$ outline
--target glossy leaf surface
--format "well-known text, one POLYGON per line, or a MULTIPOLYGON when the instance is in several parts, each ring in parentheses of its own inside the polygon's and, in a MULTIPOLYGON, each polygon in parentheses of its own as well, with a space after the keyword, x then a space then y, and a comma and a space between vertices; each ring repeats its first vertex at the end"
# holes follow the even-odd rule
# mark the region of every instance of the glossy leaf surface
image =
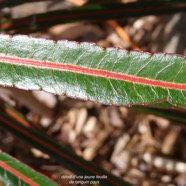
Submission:
POLYGON ((57 184, 48 178, 41 174, 35 171, 34 170, 15 159, 8 155, 4 153, 0 152, 0 180, 4 185, 19 186, 42 186, 44 185, 57 186, 57 184))
POLYGON ((17 36, 11 37, 7 35, 0 35, 0 85, 7 86, 14 86, 21 89, 32 90, 41 90, 60 95, 64 94, 71 97, 98 102, 105 104, 124 105, 143 104, 156 103, 166 101, 176 106, 185 107, 186 91, 186 60, 185 56, 181 56, 161 53, 153 54, 137 51, 129 51, 113 48, 104 49, 94 44, 86 43, 81 43, 62 41, 55 42, 50 40, 33 38, 25 36, 17 36))

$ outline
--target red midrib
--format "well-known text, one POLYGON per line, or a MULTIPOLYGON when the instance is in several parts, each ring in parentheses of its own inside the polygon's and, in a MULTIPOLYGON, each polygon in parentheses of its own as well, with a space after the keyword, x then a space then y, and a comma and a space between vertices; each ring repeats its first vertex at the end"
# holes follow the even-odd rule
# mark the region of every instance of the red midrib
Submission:
POLYGON ((37 68, 45 68, 70 72, 78 73, 95 76, 104 77, 108 79, 113 79, 135 83, 152 86, 156 86, 164 88, 174 89, 181 90, 186 90, 186 84, 177 83, 161 81, 157 80, 149 79, 143 77, 139 77, 125 74, 121 74, 104 70, 96 69, 85 67, 78 66, 60 63, 41 61, 30 59, 17 58, 6 56, 0 56, 0 62, 5 63, 7 63, 17 65, 31 66, 37 68))
MULTIPOLYGON (((179 3, 181 4, 171 5, 154 6, 140 7, 131 7, 114 10, 110 9, 111 10, 100 10, 88 12, 78 12, 75 14, 71 14, 67 13, 66 15, 59 16, 55 16, 44 18, 39 18, 36 20, 36 24, 49 21, 55 21, 65 19, 79 18, 89 16, 96 16, 107 15, 115 13, 120 13, 125 12, 130 13, 134 12, 139 13, 143 11, 147 12, 151 12, 155 10, 155 11, 168 10, 172 8, 178 8, 176 9, 182 8, 186 8, 186 3, 179 3)), ((12 27, 13 26, 21 25, 30 24, 30 19, 28 19, 26 20, 18 21, 14 23, 5 23, 1 25, 2 30, 3 29, 7 29, 12 27)))
POLYGON ((7 171, 11 173, 17 177, 22 180, 26 183, 32 186, 39 186, 36 182, 32 181, 32 180, 21 173, 17 171, 17 170, 12 167, 9 166, 9 165, 2 161, 0 161, 0 167, 2 167, 7 171))

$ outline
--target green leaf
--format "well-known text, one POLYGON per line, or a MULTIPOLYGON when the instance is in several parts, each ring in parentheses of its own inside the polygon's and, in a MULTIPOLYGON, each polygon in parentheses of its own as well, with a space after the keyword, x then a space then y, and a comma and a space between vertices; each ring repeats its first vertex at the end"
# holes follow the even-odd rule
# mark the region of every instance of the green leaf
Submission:
POLYGON ((5 184, 3 185, 20 186, 29 186, 27 185, 34 186, 45 186, 43 185, 57 186, 57 184, 53 182, 53 181, 41 174, 35 171, 34 170, 15 159, 8 155, 4 153, 0 152, 0 181, 5 184))
POLYGON ((176 109, 163 109, 163 107, 161 104, 159 107, 155 108, 156 107, 139 106, 134 106, 133 105, 132 110, 139 112, 137 113, 141 112, 155 115, 166 118, 170 120, 176 124, 181 125, 186 125, 186 120, 185 115, 186 117, 186 111, 184 110, 179 110, 175 108, 176 109), (161 105, 162 107, 162 108, 160 107, 161 105))
POLYGON ((14 109, 1 102, 0 103, 0 120, 1 126, 11 132, 15 135, 31 145, 44 152, 48 154, 55 159, 65 167, 70 170, 78 176, 82 175, 91 176, 95 176, 95 178, 90 180, 91 181, 99 181, 100 184, 106 186, 110 185, 123 186, 129 186, 131 185, 120 178, 119 178, 107 172, 106 171, 90 162, 86 161, 72 152, 70 149, 65 146, 60 144, 61 145, 58 144, 52 139, 44 133, 35 129, 31 128, 29 124, 25 126, 27 122, 21 114, 16 114, 18 113, 13 111, 15 110, 14 109), (105 179, 97 179, 95 175, 99 176, 103 176, 104 175, 108 177, 105 179), (14 112, 15 113, 13 115, 12 112, 14 112), (21 121, 20 119, 21 116, 21 121))
POLYGON ((52 26, 52 25, 71 22, 86 20, 96 20, 100 21, 100 20, 128 18, 128 17, 141 16, 149 15, 168 14, 182 11, 186 11, 186 4, 185 0, 173 0, 171 1, 164 1, 144 2, 122 3, 115 3, 99 5, 100 4, 87 5, 80 7, 75 8, 68 10, 62 10, 54 11, 46 13, 33 15, 19 19, 6 19, 0 22, 0 31, 3 31, 13 29, 21 29, 21 32, 25 28, 35 28, 52 26))
POLYGON ((15 6, 25 3, 33 2, 37 2, 39 0, 12 0, 14 1, 10 0, 0 0, 0 8, 9 7, 15 6))
POLYGON ((14 86, 21 89, 30 90, 41 90, 60 95, 64 94, 71 97, 98 102, 105 104, 124 105, 144 105, 166 101, 175 106, 185 107, 186 89, 186 60, 185 56, 159 53, 155 54, 146 53, 141 51, 129 51, 113 48, 104 49, 94 44, 86 43, 81 43, 62 41, 55 42, 50 40, 33 38, 25 36, 17 36, 11 37, 7 35, 0 35, 0 85, 7 86, 14 86))

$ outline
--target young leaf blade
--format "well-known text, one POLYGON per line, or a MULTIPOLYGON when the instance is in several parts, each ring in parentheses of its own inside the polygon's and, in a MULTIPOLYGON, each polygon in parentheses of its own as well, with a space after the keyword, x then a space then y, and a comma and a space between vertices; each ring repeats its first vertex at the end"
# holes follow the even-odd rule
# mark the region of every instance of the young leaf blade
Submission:
POLYGON ((120 105, 145 105, 158 102, 167 101, 176 106, 185 107, 186 89, 186 76, 184 75, 186 71, 186 60, 185 56, 180 56, 176 55, 159 53, 155 54, 146 53, 141 51, 130 51, 112 48, 104 49, 94 44, 86 43, 80 43, 64 41, 54 42, 50 40, 33 38, 25 36, 17 36, 11 37, 7 35, 0 35, 0 85, 7 86, 14 86, 21 89, 32 90, 41 90, 60 95, 64 94, 71 97, 98 102, 105 104, 120 105))
MULTIPOLYGON (((15 1, 9 0, 0 0, 0 8, 9 7, 17 6, 18 5, 25 3, 35 2, 39 0, 13 0, 15 1)), ((44 0, 46 1, 48 0, 44 0)))
POLYGON ((15 159, 8 155, 4 153, 0 152, 0 179, 5 185, 18 186, 16 185, 23 186, 27 185, 34 186, 40 186, 44 185, 57 186, 57 184, 48 178, 41 174, 35 171, 34 170, 15 159))
POLYGON ((14 19, 6 19, 0 22, 0 31, 4 31, 8 30, 13 29, 34 28, 48 27, 53 25, 58 24, 73 22, 85 20, 94 20, 92 21, 99 20, 118 19, 131 17, 138 16, 152 15, 167 14, 174 13, 184 11, 186 10, 186 4, 184 0, 178 0, 176 1, 172 0, 170 1, 139 2, 125 3, 115 3, 99 5, 100 4, 91 5, 87 5, 80 7, 74 8, 70 10, 59 10, 45 13, 37 14, 22 18, 14 19))
POLYGON ((166 118, 175 123, 175 124, 182 125, 186 125, 186 120, 185 116, 186 114, 185 110, 171 109, 164 109, 159 106, 158 108, 156 107, 139 106, 134 106, 133 105, 132 110, 139 113, 140 112, 144 113, 151 114, 165 118, 166 118))
POLYGON ((44 133, 40 131, 36 130, 32 128, 25 127, 23 122, 16 121, 14 116, 14 118, 11 117, 6 111, 5 107, 7 106, 2 103, 1 102, 0 113, 0 118, 1 126, 11 132, 15 135, 31 145, 35 147, 48 154, 55 159, 65 167, 70 170, 77 175, 95 176, 95 178, 91 180, 99 181, 101 185, 107 186, 108 185, 125 186, 129 186, 131 185, 120 178, 119 178, 107 172, 103 169, 97 166, 92 163, 85 160, 75 154, 71 151, 66 146, 57 144, 56 142, 44 133), (100 176, 105 175, 108 177, 105 179, 97 179, 95 175, 100 176))

